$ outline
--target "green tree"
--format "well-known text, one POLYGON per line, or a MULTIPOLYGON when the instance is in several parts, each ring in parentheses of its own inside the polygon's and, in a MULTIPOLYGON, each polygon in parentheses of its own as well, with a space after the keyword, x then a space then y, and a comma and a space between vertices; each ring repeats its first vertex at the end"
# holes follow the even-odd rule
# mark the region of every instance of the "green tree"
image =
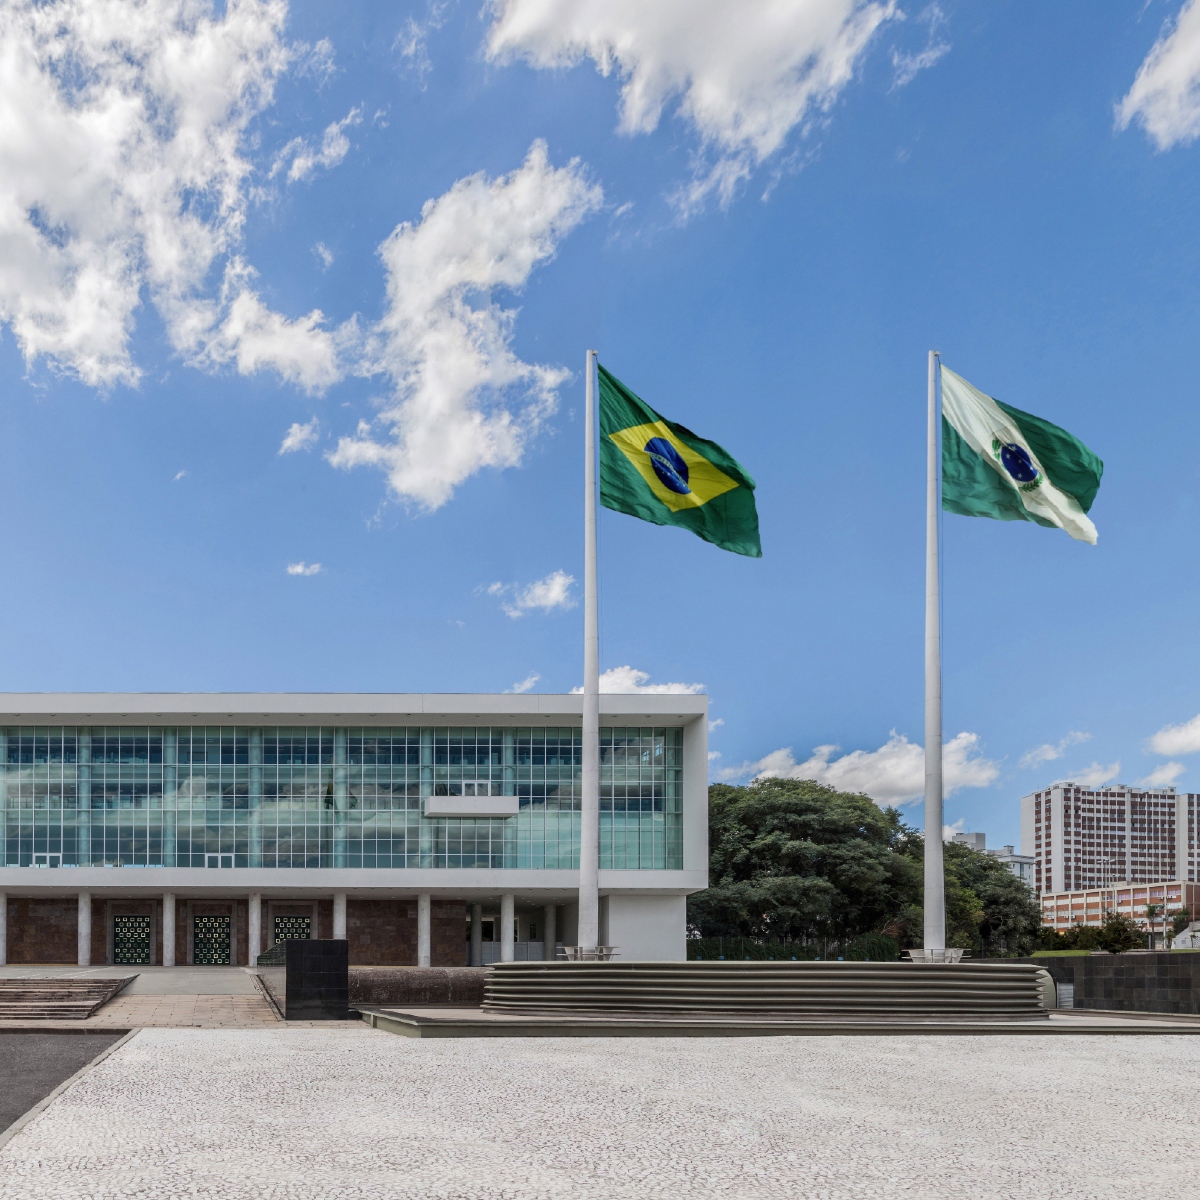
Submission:
MULTIPOLYGON (((908 946, 922 944, 923 841, 921 835, 904 824, 897 809, 881 807, 865 795, 843 793, 811 781, 765 779, 744 787, 710 786, 710 888, 688 899, 689 922, 705 937, 732 936, 804 941, 821 937, 849 939, 875 932, 887 935, 908 946)), ((954 843, 945 845, 948 944, 982 954, 1028 953, 1036 943, 1041 915, 1027 886, 991 856, 954 843)))
POLYGON ((1182 934, 1191 922, 1191 915, 1188 909, 1185 907, 1177 911, 1171 918, 1171 935, 1173 939, 1182 934))
POLYGON ((1107 912, 1097 940, 1098 948, 1112 952, 1118 952, 1134 949, 1142 949, 1146 947, 1146 937, 1130 917, 1114 912, 1107 912))
POLYGON ((912 836, 896 809, 879 807, 867 796, 842 793, 811 781, 765 779, 745 787, 714 785, 709 789, 710 887, 688 899, 689 922, 705 936, 746 936, 801 941, 821 936, 844 938, 884 928, 920 902, 921 878, 919 863, 903 850, 912 836))

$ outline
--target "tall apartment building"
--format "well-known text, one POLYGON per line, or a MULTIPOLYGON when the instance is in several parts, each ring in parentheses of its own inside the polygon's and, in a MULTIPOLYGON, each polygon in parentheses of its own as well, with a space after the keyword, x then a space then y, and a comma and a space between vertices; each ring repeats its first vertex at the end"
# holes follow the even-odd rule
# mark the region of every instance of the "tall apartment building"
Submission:
POLYGON ((1047 894, 1107 887, 1118 882, 1145 884, 1166 881, 1197 882, 1197 811, 1200 794, 1177 794, 1173 787, 1143 789, 1121 783, 1093 789, 1068 781, 1022 797, 1022 853, 1035 859, 1032 884, 1038 894, 1047 894))

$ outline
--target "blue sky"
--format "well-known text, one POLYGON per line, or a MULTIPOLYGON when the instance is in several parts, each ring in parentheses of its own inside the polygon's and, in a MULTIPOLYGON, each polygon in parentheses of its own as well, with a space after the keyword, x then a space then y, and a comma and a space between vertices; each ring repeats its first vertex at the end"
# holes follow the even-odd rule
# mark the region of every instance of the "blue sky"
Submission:
POLYGON ((924 374, 928 348, 987 393, 1067 427, 1105 459, 1094 548, 1033 525, 944 518, 946 817, 999 843, 1018 838, 1017 797, 1055 778, 1170 781, 1200 791, 1197 535, 1200 2, 1030 5, 781 0, 757 13, 735 3, 515 0, 397 5, 151 0, 134 10, 114 2, 2 3, 6 128, 0 132, 0 545, 5 565, 0 673, 7 690, 567 690, 581 682, 581 371, 585 348, 664 414, 725 445, 757 478, 764 557, 756 562, 618 514, 602 513, 602 664, 613 687, 702 685, 712 698, 714 775, 743 780, 762 770, 806 775, 906 804, 921 790, 924 374))

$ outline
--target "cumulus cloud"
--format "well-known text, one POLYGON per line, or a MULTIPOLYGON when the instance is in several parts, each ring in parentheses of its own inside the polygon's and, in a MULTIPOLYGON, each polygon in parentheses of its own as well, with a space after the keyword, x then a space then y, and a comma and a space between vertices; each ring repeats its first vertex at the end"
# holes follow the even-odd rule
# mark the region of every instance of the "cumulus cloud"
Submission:
POLYGON ((1193 754, 1200 750, 1200 714, 1188 721, 1175 725, 1167 725, 1154 734, 1147 742, 1147 749, 1153 753, 1165 756, 1193 754))
POLYGON ((328 270, 334 260, 333 252, 322 242, 318 241, 312 248, 313 254, 318 258, 324 270, 328 270))
POLYGON ((621 80, 619 128, 628 135, 652 132, 669 106, 699 134, 704 154, 695 182, 681 201, 685 208, 695 206, 715 190, 724 205, 754 168, 783 148, 791 131, 826 114, 849 81, 879 25, 897 15, 895 0, 774 0, 770 3, 740 4, 717 0, 489 0, 493 19, 485 42, 487 57, 500 63, 521 61, 540 69, 567 68, 590 58, 604 76, 615 71, 621 80))
MULTIPOLYGON (((893 730, 888 741, 875 751, 854 751, 834 758, 840 747, 833 745, 817 746, 806 761, 797 763, 791 748, 778 749, 760 760, 725 769, 718 774, 725 779, 776 777, 813 780, 843 791, 864 793, 880 804, 904 804, 924 795, 924 749, 893 730)), ((995 781, 999 773, 998 763, 979 754, 979 735, 964 731, 943 745, 943 789, 946 796, 964 787, 986 787, 995 781)))
POLYGON ((311 62, 313 48, 288 46, 283 37, 285 0, 231 0, 218 11, 205 0, 48 0, 8 0, 0 6, 0 282, 0 323, 8 323, 28 364, 41 359, 95 387, 137 383, 140 373, 128 348, 139 306, 146 295, 162 317, 173 348, 198 366, 232 362, 245 372, 267 367, 310 388, 329 380, 328 334, 320 328, 320 313, 293 322, 268 311, 247 285, 247 270, 235 262, 218 298, 207 291, 211 273, 236 253, 246 215, 251 164, 242 152, 249 126, 272 102, 276 83, 292 62, 311 62))
POLYGON ((513 684, 511 688, 505 690, 507 694, 524 694, 529 692, 541 678, 540 674, 535 672, 531 674, 521 681, 513 684))
POLYGON ((1129 91, 1116 107, 1117 128, 1125 129, 1136 119, 1161 151, 1178 144, 1191 142, 1200 136, 1200 0, 1188 0, 1173 21, 1168 21, 1141 66, 1129 91))
POLYGON ((1019 761, 1019 767, 1028 768, 1059 759, 1069 747, 1089 741, 1091 737, 1089 733, 1077 731, 1070 731, 1066 736, 1056 743, 1046 743, 1034 748, 1023 755, 1019 761))
POLYGON ((307 564, 303 561, 288 564, 286 570, 288 575, 293 576, 313 576, 323 572, 322 564, 318 563, 307 564))
POLYGON ((304 137, 293 138, 278 154, 270 174, 272 179, 287 166, 287 183, 308 179, 320 168, 328 170, 340 164, 349 151, 350 143, 345 133, 346 128, 361 124, 363 110, 361 105, 351 109, 345 118, 326 127, 320 147, 314 149, 304 137))
POLYGON ((177 482, 186 477, 188 473, 186 469, 182 469, 176 473, 173 478, 173 481, 177 482))
MULTIPOLYGON (((704 690, 704 685, 700 683, 668 683, 652 684, 648 682, 650 678, 648 673, 625 665, 602 672, 599 678, 599 689, 601 693, 616 694, 701 694, 704 690)), ((579 694, 583 691, 582 687, 572 688, 572 694, 579 694)))
POLYGON ((335 331, 324 329, 324 316, 319 309, 292 321, 268 308, 248 283, 255 273, 237 258, 227 266, 221 295, 225 314, 219 325, 206 336, 203 347, 192 356, 194 365, 211 366, 234 362, 240 374, 251 375, 265 368, 274 370, 280 377, 310 393, 323 391, 342 377, 340 355, 357 337, 357 323, 353 318, 335 331))
POLYGON ((1149 788, 1156 788, 1173 786, 1179 777, 1186 769, 1184 764, 1172 761, 1158 766, 1146 776, 1138 781, 1139 785, 1149 788))
POLYGON ((319 435, 319 422, 316 416, 306 423, 293 423, 289 428, 278 451, 279 455, 311 449, 317 442, 319 435))
POLYGON ((367 360, 361 370, 389 376, 395 389, 372 422, 361 421, 355 435, 342 438, 328 458, 337 467, 372 466, 385 471, 392 494, 430 511, 446 503, 460 483, 484 467, 510 467, 520 462, 525 444, 557 405, 557 389, 570 375, 562 368, 525 363, 510 349, 516 310, 502 308, 495 298, 498 291, 520 291, 535 267, 553 257, 560 241, 603 202, 601 189, 589 183, 578 160, 556 169, 549 164, 545 143, 535 142, 521 168, 495 180, 480 173, 457 182, 448 192, 424 205, 419 223, 401 223, 379 249, 387 274, 388 311, 367 336, 367 360))
POLYGON ((558 609, 568 609, 575 606, 576 601, 571 593, 574 577, 561 570, 555 570, 542 579, 526 585, 506 584, 495 582, 482 589, 486 594, 501 599, 503 611, 511 618, 518 618, 534 611, 548 612, 558 609))
POLYGON ((943 824, 943 841, 952 842, 956 834, 965 832, 965 818, 960 818, 951 824, 943 824))

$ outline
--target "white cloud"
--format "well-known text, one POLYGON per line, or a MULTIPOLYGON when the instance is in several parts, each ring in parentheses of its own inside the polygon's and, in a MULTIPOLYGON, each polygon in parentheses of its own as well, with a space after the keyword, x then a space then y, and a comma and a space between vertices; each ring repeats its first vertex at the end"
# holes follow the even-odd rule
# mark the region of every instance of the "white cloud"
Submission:
POLYGON ((1129 91, 1116 107, 1116 121, 1118 129, 1125 129, 1136 119, 1161 151, 1178 144, 1190 142, 1200 136, 1200 0, 1188 0, 1173 22, 1168 21, 1141 66, 1129 91))
POLYGON ((312 248, 313 253, 320 261, 324 270, 328 270, 334 260, 334 256, 331 250, 322 242, 318 241, 312 248))
POLYGON ((420 87, 424 90, 427 77, 433 65, 428 53, 427 42, 429 35, 442 27, 450 0, 430 0, 423 21, 409 15, 394 41, 393 48, 400 56, 408 61, 411 69, 416 76, 420 87))
MULTIPOLYGON (((616 694, 701 694, 704 690, 704 685, 700 683, 673 683, 649 684, 649 673, 625 665, 602 672, 599 678, 599 689, 601 693, 616 694)), ((582 694, 582 687, 572 688, 572 694, 582 694)))
POLYGON ((186 469, 181 469, 183 470, 178 471, 173 478, 173 481, 177 482, 186 477, 188 473, 186 469))
POLYGON ((511 618, 518 618, 535 610, 545 613, 558 609, 570 609, 577 603, 571 593, 574 577, 561 570, 555 570, 542 579, 524 586, 503 584, 498 582, 490 584, 484 590, 488 595, 509 598, 502 601, 503 611, 511 618))
POLYGON ((715 731, 719 727, 723 726, 725 723, 723 717, 708 721, 708 728, 710 733, 715 731))
POLYGON ((316 416, 306 423, 293 423, 288 430, 278 452, 280 455, 288 453, 311 449, 317 442, 319 435, 319 422, 316 416))
POLYGON ((302 561, 294 563, 288 564, 286 569, 288 575, 295 576, 313 576, 323 572, 322 564, 318 563, 307 564, 302 561))
POLYGON ((1071 731, 1057 743, 1046 743, 1034 748, 1022 756, 1018 765, 1023 768, 1029 768, 1061 758, 1068 747, 1089 741, 1091 736, 1088 732, 1071 731))
POLYGON ((891 59, 895 73, 893 84, 893 90, 906 86, 923 70, 931 68, 952 48, 949 42, 938 39, 938 31, 946 22, 945 15, 937 3, 926 6, 917 20, 928 25, 929 31, 927 44, 921 51, 911 54, 892 49, 891 59))
POLYGON ((240 374, 249 375, 267 367, 309 393, 320 392, 343 377, 339 355, 357 339, 357 323, 353 318, 332 332, 323 328, 324 314, 318 309, 292 321, 266 307, 248 283, 255 273, 236 257, 228 266, 221 296, 226 313, 220 325, 208 335, 202 348, 191 357, 193 365, 213 366, 234 362, 240 374))
POLYGON ((1169 787, 1174 785, 1179 777, 1186 769, 1184 764, 1172 761, 1158 766, 1146 776, 1138 781, 1139 785, 1149 788, 1169 787))
MULTIPOLYGON (((924 795, 924 749, 893 730, 886 744, 874 751, 855 751, 833 758, 839 747, 832 745, 818 746, 804 763, 797 763, 790 747, 775 751, 756 762, 750 762, 719 772, 724 779, 777 777, 814 780, 843 791, 864 793, 881 804, 903 804, 924 795)), ((943 745, 943 793, 947 796, 964 787, 986 787, 995 781, 999 773, 998 763, 978 753, 979 735, 964 731, 943 745)))
POLYGON ((513 684, 511 688, 505 690, 509 694, 523 694, 528 693, 541 678, 540 674, 535 672, 531 674, 521 681, 513 684))
POLYGON ((272 179, 290 162, 287 172, 287 181, 291 183, 309 178, 318 168, 331 169, 341 163, 350 149, 350 143, 345 134, 346 128, 357 125, 362 121, 363 110, 361 105, 351 109, 345 118, 326 127, 320 149, 313 149, 304 137, 293 138, 278 154, 270 173, 272 179))
POLYGON ((374 466, 385 471, 392 494, 432 511, 448 501, 459 484, 484 467, 507 467, 519 464, 525 443, 557 405, 557 389, 570 375, 565 369, 522 362, 510 349, 516 310, 501 308, 494 297, 497 290, 519 291, 536 266, 552 258, 560 241, 603 202, 601 189, 588 183, 578 160, 558 169, 549 166, 545 143, 535 142, 521 168, 495 180, 480 173, 457 182, 448 192, 424 205, 420 222, 399 224, 379 250, 387 272, 388 311, 369 335, 363 373, 384 373, 395 385, 374 422, 360 422, 356 435, 342 438, 328 460, 337 467, 374 466))
POLYGON ((1094 762, 1088 767, 1057 779, 1047 786, 1053 787, 1059 784, 1070 782, 1085 788, 1096 788, 1115 779, 1120 772, 1121 766, 1120 761, 1105 765, 1094 762))
POLYGON ((952 824, 943 824, 943 841, 952 842, 956 834, 965 832, 965 818, 960 818, 952 824))
POLYGON ((1165 756, 1193 754, 1200 751, 1200 714, 1188 721, 1177 725, 1167 725, 1154 734, 1147 742, 1147 749, 1153 753, 1165 756))
POLYGON ((708 761, 713 762, 722 757, 721 752, 714 750, 708 751, 708 761))
POLYGON ((696 206, 713 190, 728 204, 739 182, 766 159, 780 151, 794 127, 804 127, 829 110, 849 80, 877 28, 898 14, 894 0, 775 0, 750 4, 711 0, 489 0, 493 20, 487 36, 487 57, 498 62, 522 61, 541 69, 567 68, 590 58, 604 76, 615 70, 621 80, 619 129, 629 135, 654 131, 669 104, 698 132, 706 155, 691 189, 682 200, 685 207, 696 206))
MULTIPOLYGON (((268 366, 306 386, 321 386, 328 375, 325 334, 312 316, 291 322, 268 312, 245 286, 231 288, 229 272, 219 301, 207 291, 212 269, 237 252, 248 204, 251 164, 242 152, 249 126, 272 102, 276 80, 295 62, 311 63, 313 48, 290 46, 283 40, 284 0, 234 0, 217 10, 204 0, 9 0, 0 7, 0 322, 9 324, 27 363, 41 359, 93 386, 136 383, 141 373, 129 353, 137 311, 145 295, 163 318, 173 348, 198 366, 235 362, 241 371, 268 366), (312 357, 323 360, 314 375, 312 357)), ((246 269, 236 265, 231 279, 244 284, 246 269)))

